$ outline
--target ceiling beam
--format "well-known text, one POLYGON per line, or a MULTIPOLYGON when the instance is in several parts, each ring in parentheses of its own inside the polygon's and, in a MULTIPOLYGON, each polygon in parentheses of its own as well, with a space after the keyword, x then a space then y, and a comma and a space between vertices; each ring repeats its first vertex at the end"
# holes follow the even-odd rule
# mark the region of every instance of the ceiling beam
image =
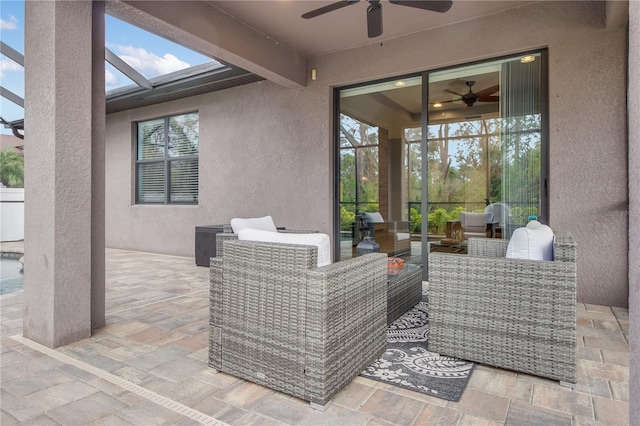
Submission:
POLYGON ((629 19, 629 4, 628 0, 606 0, 606 28, 611 28, 622 27, 626 26, 629 19))
POLYGON ((108 48, 105 48, 105 60, 137 84, 137 85, 147 89, 152 89, 152 83, 143 76, 140 73, 130 66, 108 48))
POLYGON ((107 4, 107 13, 117 18, 125 21, 215 59, 238 67, 288 88, 300 88, 306 86, 307 62, 304 57, 241 22, 205 1, 155 1, 109 0, 107 4))
POLYGON ((0 40, 0 53, 1 53, 11 59, 18 64, 24 68, 24 56, 10 46, 0 40))

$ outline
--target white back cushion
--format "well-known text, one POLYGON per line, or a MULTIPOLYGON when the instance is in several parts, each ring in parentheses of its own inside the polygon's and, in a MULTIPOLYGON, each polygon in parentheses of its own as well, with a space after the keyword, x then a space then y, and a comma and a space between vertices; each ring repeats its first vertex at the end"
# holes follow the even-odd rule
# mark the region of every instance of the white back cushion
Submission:
POLYGON ((537 260, 553 260, 553 242, 554 234, 550 227, 544 225, 537 221, 531 221, 527 226, 516 229, 513 233, 508 246, 506 256, 507 258, 537 260))
POLYGON ((317 246, 318 250, 317 266, 319 267, 331 264, 330 251, 330 239, 327 234, 319 233, 284 233, 272 232, 248 228, 245 228, 238 233, 238 240, 256 241, 295 244, 317 246))
POLYGON ((266 216, 258 218, 235 218, 231 220, 230 224, 234 233, 237 234, 243 229, 250 228, 273 232, 277 232, 277 229, 271 216, 266 216))
POLYGON ((363 214, 367 220, 371 223, 384 223, 384 220, 380 212, 365 212, 363 214))

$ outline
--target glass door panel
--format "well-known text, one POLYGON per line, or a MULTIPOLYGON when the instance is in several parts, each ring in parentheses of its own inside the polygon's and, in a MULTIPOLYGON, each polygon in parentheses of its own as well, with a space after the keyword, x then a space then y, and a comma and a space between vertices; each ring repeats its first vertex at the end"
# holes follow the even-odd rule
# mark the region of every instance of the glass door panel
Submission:
MULTIPOLYGON (((410 229, 410 201, 417 201, 420 210, 421 179, 413 179, 413 192, 419 195, 410 197, 407 187, 406 159, 405 150, 408 145, 404 130, 421 124, 422 92, 421 76, 413 76, 338 90, 339 105, 338 127, 339 149, 339 184, 340 260, 356 256, 357 247, 364 237, 371 236, 380 247, 381 252, 417 263, 421 263, 420 231, 420 214, 412 219, 418 226, 410 229), (366 213, 376 213, 368 217, 366 213)), ((420 173, 421 158, 417 158, 416 173, 420 173)))
POLYGON ((352 258, 366 231, 380 244, 382 252, 427 265, 427 252, 444 240, 464 239, 459 220, 461 211, 476 212, 493 211, 493 219, 490 228, 496 231, 495 237, 508 238, 515 227, 523 225, 534 215, 544 223, 548 217, 547 185, 548 179, 546 112, 546 50, 531 54, 521 55, 336 90, 337 107, 338 182, 337 187, 339 230, 339 259, 352 258), (361 221, 367 212, 378 212, 383 224, 372 226, 361 221))

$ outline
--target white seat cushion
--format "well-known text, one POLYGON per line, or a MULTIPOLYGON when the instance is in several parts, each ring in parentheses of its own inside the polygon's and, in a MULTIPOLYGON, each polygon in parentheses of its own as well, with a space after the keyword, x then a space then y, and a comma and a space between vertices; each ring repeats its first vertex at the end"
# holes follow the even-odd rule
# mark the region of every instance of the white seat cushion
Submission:
POLYGON ((402 241, 410 239, 410 233, 406 233, 398 232, 397 234, 396 232, 396 237, 397 241, 402 241))
POLYGON ((237 218, 231 219, 231 226, 234 233, 237 234, 242 230, 246 228, 258 229, 264 231, 277 232, 277 229, 271 216, 265 216, 258 218, 237 218))
POLYGON ((330 251, 330 239, 327 234, 319 233, 283 233, 273 232, 249 228, 245 228, 238 233, 238 240, 282 243, 317 246, 318 250, 317 266, 319 267, 331 264, 330 251))
POLYGON ((517 228, 512 235, 507 250, 506 257, 514 259, 545 260, 553 260, 553 244, 554 234, 550 227, 544 225, 537 221, 532 221, 525 227, 517 228))

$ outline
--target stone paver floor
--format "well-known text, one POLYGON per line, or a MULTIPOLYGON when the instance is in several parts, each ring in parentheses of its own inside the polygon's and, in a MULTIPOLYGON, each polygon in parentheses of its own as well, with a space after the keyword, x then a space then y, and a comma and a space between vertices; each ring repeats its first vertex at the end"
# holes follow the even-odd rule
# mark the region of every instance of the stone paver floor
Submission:
POLYGON ((208 338, 208 268, 196 267, 194 259, 146 253, 107 249, 107 324, 88 339, 51 351, 22 337, 22 290, 0 296, 1 335, 0 372, 0 424, 71 425, 187 425, 191 424, 270 425, 523 425, 619 425, 628 424, 629 388, 628 310, 609 306, 578 305, 578 384, 573 390, 546 379, 478 365, 460 402, 450 402, 359 377, 335 397, 328 409, 322 412, 311 409, 307 403, 222 373, 214 374, 206 366, 208 338))

